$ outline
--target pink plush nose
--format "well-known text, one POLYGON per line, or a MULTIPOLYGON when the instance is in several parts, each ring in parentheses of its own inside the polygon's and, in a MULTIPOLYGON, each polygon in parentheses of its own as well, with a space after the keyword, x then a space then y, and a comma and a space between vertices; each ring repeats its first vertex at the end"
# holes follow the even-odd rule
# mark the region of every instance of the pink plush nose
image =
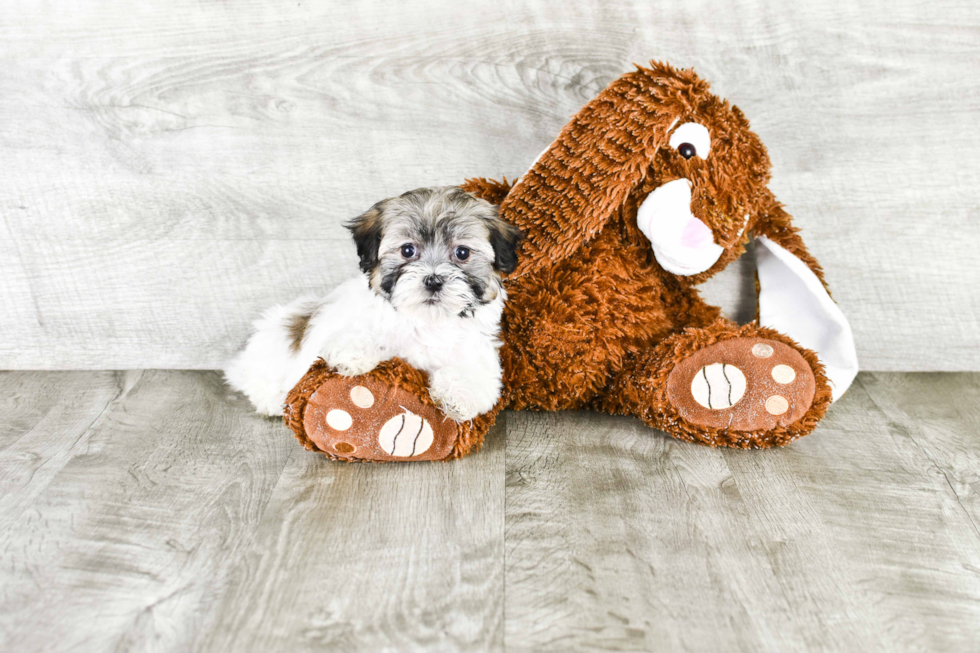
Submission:
POLYGON ((714 242, 713 234, 708 226, 698 219, 692 217, 687 223, 684 228, 681 235, 680 244, 685 247, 693 249, 699 249, 714 242))

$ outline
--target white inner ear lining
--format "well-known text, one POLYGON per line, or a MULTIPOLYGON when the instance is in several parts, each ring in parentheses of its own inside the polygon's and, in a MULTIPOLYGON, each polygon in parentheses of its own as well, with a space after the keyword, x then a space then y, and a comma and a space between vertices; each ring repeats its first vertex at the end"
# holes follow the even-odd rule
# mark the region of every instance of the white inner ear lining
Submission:
POLYGON ((755 256, 760 287, 759 300, 759 325, 772 328, 792 338, 805 348, 813 350, 824 365, 826 374, 831 385, 833 401, 839 399, 850 385, 859 370, 854 340, 850 325, 839 307, 830 297, 820 281, 805 263, 780 245, 762 235, 756 237, 755 256))
POLYGON ((669 140, 669 144, 671 148, 676 149, 683 143, 689 143, 694 146, 698 157, 706 159, 710 151, 711 141, 710 134, 704 126, 694 122, 689 122, 681 125, 673 132, 669 140))

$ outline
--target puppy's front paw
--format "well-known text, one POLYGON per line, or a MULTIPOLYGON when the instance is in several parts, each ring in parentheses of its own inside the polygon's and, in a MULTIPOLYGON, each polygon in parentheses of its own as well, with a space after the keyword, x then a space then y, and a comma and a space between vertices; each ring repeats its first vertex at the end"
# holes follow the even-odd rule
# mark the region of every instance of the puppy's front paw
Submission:
POLYGON ((472 379, 459 378, 451 374, 437 372, 431 375, 429 391, 431 398, 446 416, 457 422, 465 422, 491 410, 499 397, 499 388, 494 392, 488 391, 480 392, 481 388, 471 387, 472 379))
POLYGON ((430 388, 430 396, 443 414, 458 423, 468 421, 481 414, 472 401, 468 401, 468 398, 457 395, 453 395, 439 394, 430 388))
POLYGON ((374 370, 380 362, 379 360, 362 359, 357 361, 341 363, 334 366, 337 372, 342 376, 351 377, 362 375, 374 370))
POLYGON ((324 355, 324 360, 340 374, 340 375, 350 377, 362 375, 374 370, 380 363, 380 358, 365 352, 348 350, 342 353, 331 353, 324 355))

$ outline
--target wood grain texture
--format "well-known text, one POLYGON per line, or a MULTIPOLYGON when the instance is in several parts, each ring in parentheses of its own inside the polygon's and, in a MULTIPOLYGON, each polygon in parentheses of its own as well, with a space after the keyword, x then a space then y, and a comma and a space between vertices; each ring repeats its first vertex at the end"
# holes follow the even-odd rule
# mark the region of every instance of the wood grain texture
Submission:
POLYGON ((296 447, 251 543, 215 610, 214 627, 201 639, 203 651, 318 651, 501 650, 503 645, 504 423, 488 434, 486 446, 478 454, 450 463, 350 464, 334 462, 296 447))
POLYGON ((8 651, 528 650, 975 651, 980 620, 980 374, 863 374, 814 434, 780 451, 717 450, 675 441, 632 420, 585 413, 506 413, 479 454, 446 464, 362 465, 333 463, 299 448, 280 423, 256 416, 210 372, 11 372, 0 374, 0 649, 8 651))
POLYGON ((980 379, 975 375, 863 374, 814 434, 785 449, 760 451, 712 450, 674 441, 631 420, 586 413, 510 415, 507 456, 507 641, 514 650, 836 650, 841 651, 974 650, 980 634, 980 438, 980 379))
POLYGON ((3 417, 0 438, 0 651, 137 651, 402 650, 417 648, 484 650, 500 648, 503 632, 503 437, 490 437, 486 451, 456 464, 390 466, 334 464, 299 447, 281 422, 254 415, 243 398, 230 395, 214 372, 6 373, 0 376, 3 417))
MULTIPOLYGON (((33 0, 8 0, 0 14, 0 301, 0 368, 215 368, 243 342, 250 322, 263 308, 306 292, 323 291, 355 272, 353 248, 339 224, 382 197, 422 185, 458 182, 466 176, 517 176, 554 137, 569 116, 632 63, 658 58, 695 68, 745 111, 773 155, 775 192, 794 214, 854 329, 865 369, 980 370, 980 266, 976 261, 980 175, 980 10, 973 0, 770 3, 752 0, 723 3, 634 0, 570 3, 557 0, 381 2, 235 2, 93 0, 60 12, 33 0)), ((751 266, 742 266, 708 293, 740 305, 751 266)))
MULTIPOLYGON (((0 452, 8 477, 15 477, 0 502, 0 556, 4 572, 0 613, 4 614, 0 642, 2 650, 44 651, 67 650, 192 650, 193 636, 208 624, 207 608, 225 586, 229 571, 238 561, 293 447, 270 422, 250 418, 243 401, 228 401, 224 387, 215 373, 179 372, 134 372, 122 374, 49 375, 37 390, 60 400, 49 410, 32 409, 17 417, 27 426, 30 415, 36 420, 21 438, 0 452)), ((0 376, 4 392, 32 383, 37 373, 0 376)))

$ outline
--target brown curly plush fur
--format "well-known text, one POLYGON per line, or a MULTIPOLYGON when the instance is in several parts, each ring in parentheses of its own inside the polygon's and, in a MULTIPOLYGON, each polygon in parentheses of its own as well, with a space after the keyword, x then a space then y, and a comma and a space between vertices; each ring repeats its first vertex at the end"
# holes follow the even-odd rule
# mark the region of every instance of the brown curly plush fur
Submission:
MULTIPOLYGON (((587 408, 636 416, 678 438, 713 446, 762 447, 783 445, 811 432, 830 405, 830 389, 817 356, 781 334, 754 324, 741 326, 721 318, 719 309, 703 302, 695 286, 715 274, 744 252, 750 232, 765 235, 804 261, 823 282, 822 270, 803 244, 789 216, 767 188, 770 172, 768 154, 741 111, 709 93, 708 84, 691 72, 656 62, 620 77, 577 114, 531 169, 513 185, 481 179, 467 180, 463 189, 500 205, 501 216, 525 233, 518 268, 506 281, 509 298, 503 316, 501 356, 505 390, 496 410, 462 427, 454 458, 478 446, 500 408, 543 410, 587 408), (723 339, 760 335, 797 348, 812 368, 817 382, 814 401, 805 414, 790 426, 761 431, 701 428, 680 418, 665 397, 665 380, 675 365, 695 351, 723 339), (635 221, 638 208, 647 195, 666 182, 683 177, 692 182, 692 212, 710 228, 725 251, 709 270, 686 278, 666 272, 658 263, 635 221), (671 126, 696 120, 710 131, 712 141, 710 157, 685 159, 667 145, 671 126)), ((428 399, 422 375, 399 361, 383 365, 373 373, 428 399)), ((286 420, 294 430, 301 427, 302 400, 325 371, 315 367, 291 396, 286 420)))

